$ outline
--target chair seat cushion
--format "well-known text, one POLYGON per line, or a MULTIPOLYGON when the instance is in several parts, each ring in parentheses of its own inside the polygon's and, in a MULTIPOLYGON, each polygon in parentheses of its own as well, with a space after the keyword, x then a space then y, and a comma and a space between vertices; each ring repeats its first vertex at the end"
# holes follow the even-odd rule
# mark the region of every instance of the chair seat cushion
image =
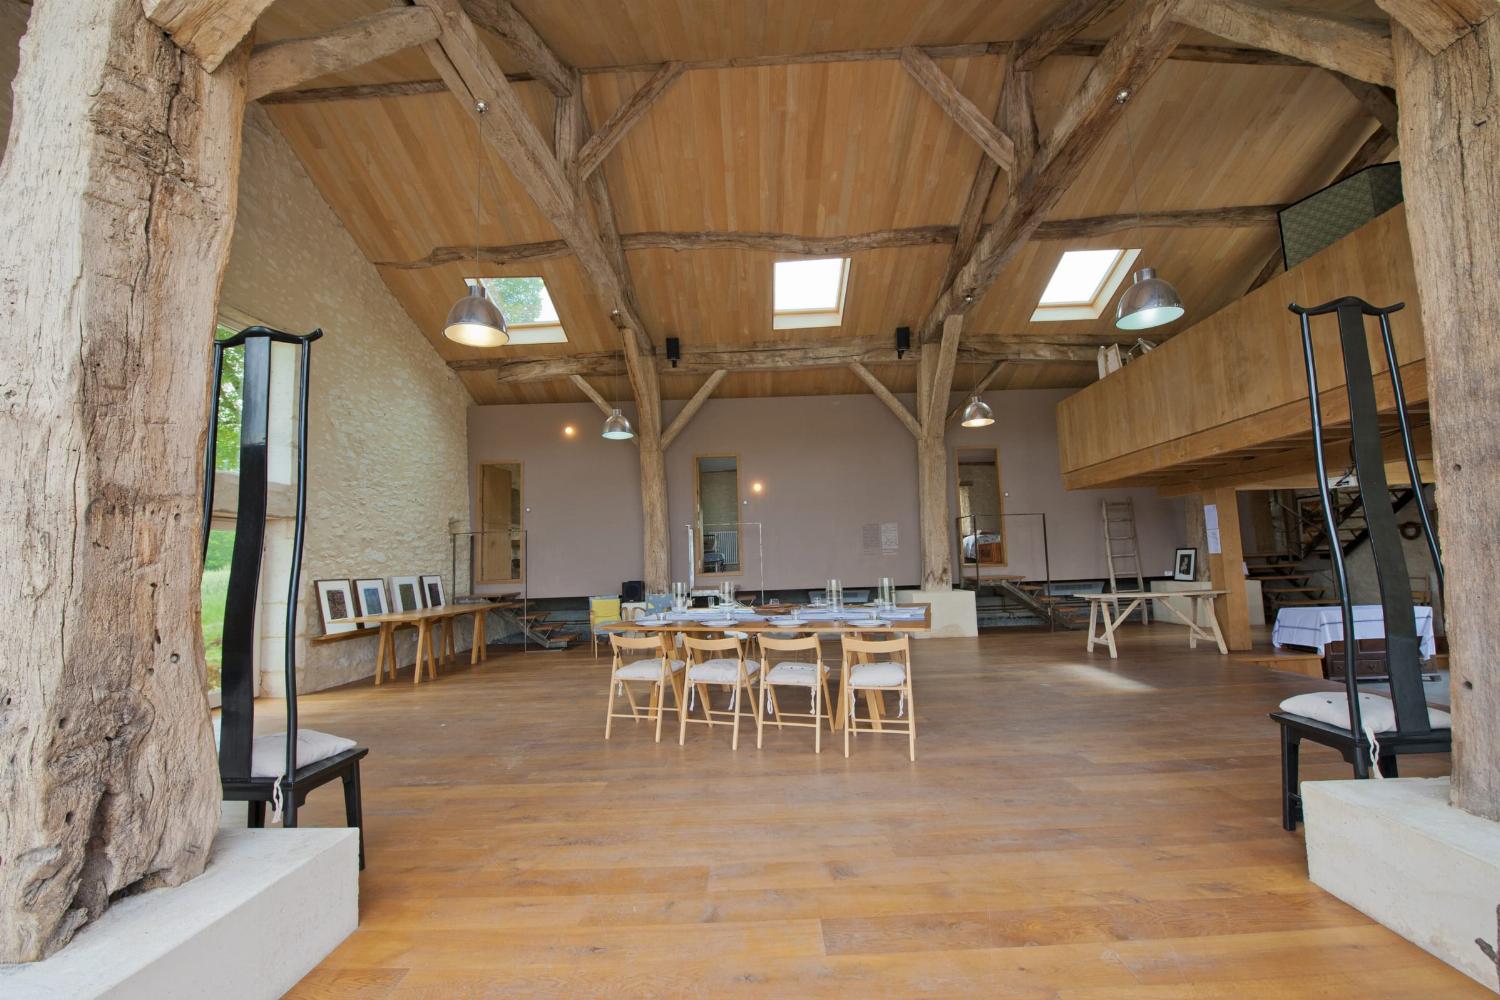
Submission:
MULTIPOLYGON (((252 742, 250 776, 254 778, 275 778, 285 775, 286 753, 286 732, 255 737, 252 742)), ((356 747, 357 741, 299 727, 297 744, 296 765, 299 769, 356 747)), ((220 720, 216 718, 213 723, 215 746, 220 744, 220 720)))
MULTIPOLYGON (((699 683, 721 683, 732 684, 738 680, 739 661, 735 659, 723 658, 707 660, 689 667, 687 677, 690 682, 699 683)), ((754 676, 759 670, 759 661, 746 659, 744 663, 746 676, 754 676)))
MULTIPOLYGON (((656 680, 661 677, 662 669, 662 663, 661 658, 649 658, 635 661, 623 665, 614 672, 615 678, 623 680, 656 680)), ((683 660, 672 659, 669 667, 674 673, 683 669, 685 665, 683 660)))
MULTIPOLYGON (((765 681, 769 684, 814 687, 816 682, 815 664, 807 662, 790 661, 774 664, 768 670, 765 681)), ((827 670, 826 664, 822 671, 826 676, 827 670)))
POLYGON ((906 676, 904 664, 896 662, 878 662, 853 665, 850 674, 850 686, 858 688, 893 688, 902 686, 906 676))
MULTIPOLYGON (((1343 690, 1298 695, 1285 700, 1279 705, 1282 711, 1312 719, 1347 730, 1350 726, 1347 695, 1343 690)), ((1395 732, 1397 728, 1393 702, 1388 698, 1378 695, 1361 693, 1359 705, 1363 725, 1375 733, 1395 732)), ((1447 712, 1428 707, 1429 726, 1438 729, 1451 729, 1451 716, 1447 712)))

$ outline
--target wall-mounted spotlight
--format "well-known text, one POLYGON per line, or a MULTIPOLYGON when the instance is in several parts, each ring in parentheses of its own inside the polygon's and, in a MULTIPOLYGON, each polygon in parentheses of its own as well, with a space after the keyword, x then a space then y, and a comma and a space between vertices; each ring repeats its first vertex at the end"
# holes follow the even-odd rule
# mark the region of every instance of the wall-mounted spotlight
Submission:
POLYGON ((681 357, 680 339, 676 337, 668 337, 666 340, 666 356, 670 363, 672 368, 676 368, 681 357))
POLYGON ((896 344, 896 351, 898 360, 902 358, 906 352, 910 351, 911 347, 911 328, 906 326, 897 327, 895 332, 896 344))

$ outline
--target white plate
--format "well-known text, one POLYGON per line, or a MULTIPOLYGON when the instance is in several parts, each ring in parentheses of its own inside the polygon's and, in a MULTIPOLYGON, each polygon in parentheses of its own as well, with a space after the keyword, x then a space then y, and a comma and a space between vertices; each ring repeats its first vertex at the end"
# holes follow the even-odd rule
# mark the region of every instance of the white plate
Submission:
POLYGON ((880 619, 865 619, 861 620, 850 620, 845 623, 854 628, 877 629, 887 627, 889 623, 880 619))
POLYGON ((807 623, 799 618, 771 618, 768 623, 774 626, 800 626, 807 623))
POLYGON ((732 619, 711 619, 707 620, 702 620, 698 623, 704 626, 714 628, 731 628, 738 623, 732 619))

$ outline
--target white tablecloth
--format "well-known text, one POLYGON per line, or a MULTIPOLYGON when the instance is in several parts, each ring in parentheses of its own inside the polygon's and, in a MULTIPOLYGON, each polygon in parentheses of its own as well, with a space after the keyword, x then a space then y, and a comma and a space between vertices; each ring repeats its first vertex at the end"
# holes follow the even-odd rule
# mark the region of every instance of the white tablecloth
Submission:
MULTIPOLYGON (((1344 633, 1341 608, 1337 606, 1313 606, 1309 607, 1284 607, 1278 611, 1272 635, 1273 644, 1278 647, 1293 645, 1315 649, 1321 654, 1327 642, 1343 641, 1344 633)), ((1353 610, 1356 639, 1385 638, 1382 605, 1354 605, 1353 610)), ((1422 659, 1428 659, 1435 654, 1432 609, 1426 606, 1417 606, 1414 612, 1422 659)))

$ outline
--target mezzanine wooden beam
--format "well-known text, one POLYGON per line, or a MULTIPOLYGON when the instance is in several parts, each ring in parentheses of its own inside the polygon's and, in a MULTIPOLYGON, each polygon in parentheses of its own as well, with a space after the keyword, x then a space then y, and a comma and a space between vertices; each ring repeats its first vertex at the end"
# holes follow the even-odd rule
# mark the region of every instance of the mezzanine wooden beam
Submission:
POLYGON ((434 40, 438 34, 438 21, 431 11, 422 7, 397 7, 379 11, 315 36, 281 40, 258 48, 251 54, 247 99, 255 100, 278 91, 288 90, 317 77, 349 69, 434 40))
POLYGON ((1384 25, 1307 9, 1268 6, 1248 0, 1181 0, 1175 17, 1183 23, 1237 43, 1281 53, 1384 87, 1393 85, 1394 67, 1389 34, 1384 25))

